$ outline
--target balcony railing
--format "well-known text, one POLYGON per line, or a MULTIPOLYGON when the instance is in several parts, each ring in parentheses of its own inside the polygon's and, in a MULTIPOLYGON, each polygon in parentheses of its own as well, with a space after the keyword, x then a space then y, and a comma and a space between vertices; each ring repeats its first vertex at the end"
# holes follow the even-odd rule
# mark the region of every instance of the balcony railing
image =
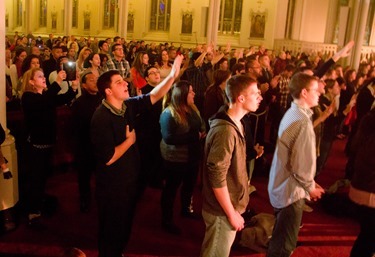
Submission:
MULTIPOLYGON (((290 51, 294 55, 299 53, 304 52, 308 54, 312 54, 320 52, 324 54, 324 55, 328 55, 336 53, 339 47, 335 44, 316 43, 312 42, 299 41, 293 40, 275 39, 274 44, 274 49, 277 53, 281 50, 287 51, 286 50, 290 51)), ((361 51, 361 60, 375 60, 375 46, 362 46, 361 51)))

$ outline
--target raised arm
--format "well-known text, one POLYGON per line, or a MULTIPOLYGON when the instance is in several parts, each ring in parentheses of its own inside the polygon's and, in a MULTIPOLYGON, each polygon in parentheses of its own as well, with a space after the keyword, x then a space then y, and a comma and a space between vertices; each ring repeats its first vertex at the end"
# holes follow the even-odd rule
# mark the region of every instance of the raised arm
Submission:
POLYGON ((151 103, 154 104, 159 100, 168 92, 176 78, 179 74, 180 69, 183 58, 183 56, 182 55, 178 55, 175 59, 170 73, 166 78, 153 89, 150 93, 150 95, 151 103))
POLYGON ((341 58, 343 57, 347 57, 350 53, 351 48, 354 46, 354 41, 351 41, 346 45, 331 58, 322 65, 318 70, 314 71, 314 75, 320 78, 323 77, 323 76, 331 66, 341 58))
POLYGON ((335 54, 332 58, 334 61, 335 62, 336 62, 341 58, 342 58, 346 57, 350 55, 350 52, 353 46, 354 46, 354 42, 353 40, 349 42, 342 48, 342 49, 335 54))

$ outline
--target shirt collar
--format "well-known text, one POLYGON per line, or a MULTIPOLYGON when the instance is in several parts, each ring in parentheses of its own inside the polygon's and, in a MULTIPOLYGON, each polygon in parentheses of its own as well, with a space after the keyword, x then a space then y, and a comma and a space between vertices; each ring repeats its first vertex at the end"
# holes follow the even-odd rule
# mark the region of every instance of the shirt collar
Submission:
POLYGON ((115 107, 107 101, 104 98, 102 101, 102 104, 114 114, 118 116, 120 116, 124 117, 126 110, 126 106, 124 102, 122 104, 122 108, 120 110, 115 107))
POLYGON ((312 117, 313 113, 313 111, 309 108, 305 108, 299 105, 294 102, 292 102, 292 108, 298 109, 304 113, 310 118, 312 117))

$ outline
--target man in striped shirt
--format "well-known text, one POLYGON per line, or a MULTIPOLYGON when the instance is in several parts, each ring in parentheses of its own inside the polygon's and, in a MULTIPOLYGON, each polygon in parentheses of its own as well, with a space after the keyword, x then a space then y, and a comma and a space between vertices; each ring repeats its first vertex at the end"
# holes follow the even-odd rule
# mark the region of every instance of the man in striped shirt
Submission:
POLYGON ((270 172, 268 188, 271 203, 275 210, 276 220, 272 237, 270 241, 268 250, 267 257, 289 257, 292 253, 296 246, 300 223, 302 218, 303 208, 306 199, 314 201, 318 200, 325 191, 314 181, 316 165, 315 135, 311 118, 312 114, 311 108, 318 105, 319 96, 318 81, 312 76, 302 73, 298 73, 292 77, 289 86, 289 90, 293 100, 292 106, 288 110, 281 121, 278 133, 277 143, 270 172))

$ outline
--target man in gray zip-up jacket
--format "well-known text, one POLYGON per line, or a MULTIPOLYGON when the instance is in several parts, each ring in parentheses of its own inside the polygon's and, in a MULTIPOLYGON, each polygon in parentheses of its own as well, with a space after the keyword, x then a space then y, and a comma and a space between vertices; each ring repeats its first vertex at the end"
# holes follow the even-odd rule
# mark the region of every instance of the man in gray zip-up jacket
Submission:
POLYGON ((248 184, 248 180, 246 166, 246 144, 244 127, 240 120, 248 113, 256 111, 262 99, 256 81, 246 76, 241 75, 232 77, 227 83, 226 89, 226 93, 229 100, 229 106, 228 110, 217 113, 210 121, 210 130, 206 138, 205 153, 205 164, 203 174, 203 202, 202 213, 206 226, 205 238, 202 245, 201 256, 229 256, 231 246, 233 243, 236 233, 244 228, 244 220, 240 214, 245 211, 249 201, 248 184))

